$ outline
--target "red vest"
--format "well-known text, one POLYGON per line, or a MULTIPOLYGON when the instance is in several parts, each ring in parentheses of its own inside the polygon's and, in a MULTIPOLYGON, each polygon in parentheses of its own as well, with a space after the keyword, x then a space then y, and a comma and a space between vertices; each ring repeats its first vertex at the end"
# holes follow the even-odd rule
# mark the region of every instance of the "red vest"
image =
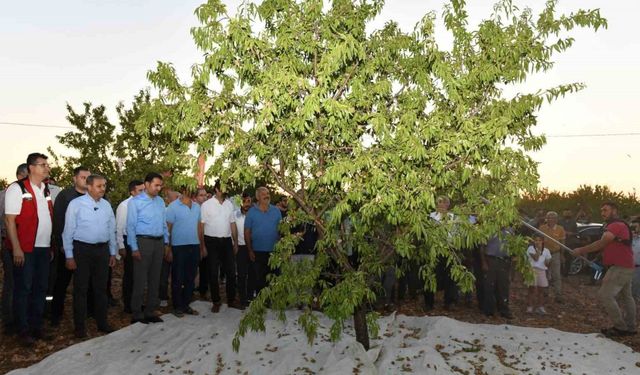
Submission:
MULTIPOLYGON (((37 200, 32 186, 28 177, 16 182, 20 187, 22 191, 22 204, 20 214, 16 216, 15 220, 18 238, 22 251, 26 253, 32 253, 35 243, 39 220, 38 215, 37 200)), ((50 215, 53 221, 53 206, 48 186, 45 182, 44 187, 44 192, 48 205, 50 215)), ((11 249, 11 241, 7 241, 9 245, 11 249)))

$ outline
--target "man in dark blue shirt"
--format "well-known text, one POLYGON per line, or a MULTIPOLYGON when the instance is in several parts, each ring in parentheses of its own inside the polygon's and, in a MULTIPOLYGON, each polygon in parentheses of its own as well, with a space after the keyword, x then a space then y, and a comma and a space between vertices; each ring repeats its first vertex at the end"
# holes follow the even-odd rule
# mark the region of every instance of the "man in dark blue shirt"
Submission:
MULTIPOLYGON (((72 279, 74 272, 66 267, 62 236, 65 226, 66 211, 71 201, 86 194, 87 190, 87 185, 86 180, 91 174, 88 168, 80 166, 73 169, 73 185, 62 190, 58 195, 54 203, 53 224, 54 259, 50 267, 49 288, 50 293, 53 297, 51 304, 50 317, 51 326, 58 326, 64 314, 64 305, 68 287, 72 279)), ((89 298, 89 313, 92 314, 93 306, 93 302, 89 298)), ((92 294, 91 289, 88 293, 92 294)))
POLYGON ((490 238, 484 250, 481 255, 482 268, 484 272, 484 301, 482 305, 483 311, 487 316, 492 316, 497 308, 501 316, 511 320, 513 316, 509 308, 509 297, 511 262, 511 258, 506 249, 506 240, 507 236, 512 235, 513 231, 507 228, 503 228, 500 234, 490 238))
POLYGON ((91 175, 86 178, 87 186, 87 194, 77 198, 69 203, 66 213, 64 228, 62 237, 67 270, 74 271, 73 303, 75 334, 79 339, 87 336, 85 323, 87 312, 87 294, 91 278, 94 295, 94 315, 100 332, 110 333, 114 330, 107 324, 107 283, 109 268, 115 265, 116 246, 115 231, 115 217, 110 204, 103 198, 106 188, 106 179, 99 175, 91 175))
POLYGON ((282 218, 280 210, 270 203, 270 191, 265 187, 259 187, 256 191, 257 204, 248 210, 244 225, 244 237, 249 253, 249 257, 254 263, 256 278, 256 292, 258 292, 266 286, 266 276, 269 271, 268 265, 269 258, 279 238, 278 226, 282 218))
POLYGON ((162 322, 162 320, 155 312, 160 302, 158 297, 160 276, 163 257, 170 251, 169 245, 169 238, 164 201, 159 195, 163 185, 163 177, 156 173, 148 173, 144 181, 146 191, 131 199, 128 205, 127 216, 127 239, 132 251, 132 257, 134 261, 133 272, 134 279, 131 306, 133 317, 131 322, 152 323, 162 322), (142 303, 145 287, 147 287, 147 303, 143 314, 142 303))

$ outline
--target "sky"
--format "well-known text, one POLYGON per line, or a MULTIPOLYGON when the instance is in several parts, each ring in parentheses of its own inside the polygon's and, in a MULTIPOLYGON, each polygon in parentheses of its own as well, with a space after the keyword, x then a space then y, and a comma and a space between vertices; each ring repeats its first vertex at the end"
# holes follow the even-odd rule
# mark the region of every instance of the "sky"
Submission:
MULTIPOLYGON (((198 23, 193 13, 202 0, 67 0, 59 2, 36 0, 28 2, 4 2, 0 7, 0 137, 0 176, 12 180, 16 166, 25 160, 28 153, 36 151, 45 152, 49 145, 62 154, 70 152, 60 146, 55 136, 70 130, 65 128, 15 126, 6 123, 17 123, 68 126, 66 104, 79 110, 83 102, 106 105, 111 121, 116 122, 115 106, 122 101, 127 105, 139 90, 149 86, 145 74, 160 61, 172 62, 183 80, 188 80, 190 66, 201 59, 188 31, 198 23)), ((547 135, 549 141, 542 150, 530 155, 539 163, 540 187, 570 192, 582 184, 607 185, 614 189, 633 193, 640 182, 637 172, 640 159, 640 124, 637 101, 640 97, 640 43, 635 32, 640 3, 624 1, 560 0, 558 8, 565 11, 599 8, 608 21, 608 30, 572 32, 577 41, 570 50, 556 57, 556 64, 550 72, 532 77, 521 89, 527 91, 548 88, 562 83, 583 82, 588 88, 543 107, 538 114, 538 123, 533 132, 547 135), (628 134, 607 136, 601 134, 628 134)), ((369 29, 379 28, 388 20, 394 20, 408 32, 425 13, 432 10, 441 15, 443 0, 388 0, 380 17, 373 22, 369 29)), ((475 25, 490 14, 494 1, 469 0, 470 25, 475 25)), ((543 0, 514 1, 515 4, 540 9, 543 0)), ((440 27, 437 37, 439 44, 446 45, 450 40, 440 27)), ((239 0, 226 0, 229 9, 235 9, 239 0)))

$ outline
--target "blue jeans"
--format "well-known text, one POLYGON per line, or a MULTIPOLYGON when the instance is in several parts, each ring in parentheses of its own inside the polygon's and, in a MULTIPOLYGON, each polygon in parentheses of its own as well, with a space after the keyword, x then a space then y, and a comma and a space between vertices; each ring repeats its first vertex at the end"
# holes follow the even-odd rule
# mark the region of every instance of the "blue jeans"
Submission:
POLYGON ((200 247, 197 245, 184 245, 172 246, 173 261, 171 265, 172 287, 172 299, 174 309, 180 311, 184 312, 189 305, 194 288, 194 282, 198 265, 200 258, 200 247))
POLYGON ((34 331, 41 330, 43 325, 43 317, 46 298, 49 271, 50 255, 50 248, 37 247, 30 253, 24 253, 24 263, 22 267, 14 266, 14 280, 15 284, 14 295, 14 319, 19 333, 24 334, 34 331))

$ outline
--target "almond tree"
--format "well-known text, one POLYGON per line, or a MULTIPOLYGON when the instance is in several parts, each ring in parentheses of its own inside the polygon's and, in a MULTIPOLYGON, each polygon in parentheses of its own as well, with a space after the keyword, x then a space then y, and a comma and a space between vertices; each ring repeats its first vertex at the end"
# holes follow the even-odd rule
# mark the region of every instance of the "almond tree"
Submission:
MULTIPOLYGON (((178 138, 186 134, 197 134, 190 152, 207 155, 215 161, 206 174, 247 187, 263 176, 292 197, 299 209, 281 228, 284 234, 269 264, 281 271, 251 305, 242 320, 233 343, 236 350, 246 330, 263 330, 267 305, 278 311, 299 303, 310 307, 316 295, 323 312, 332 319, 331 337, 336 340, 352 316, 358 342, 369 348, 369 328, 375 329, 375 314, 367 313, 367 305, 375 299, 376 277, 400 257, 418 262, 425 288, 435 290, 434 266, 439 258, 449 263, 451 275, 464 291, 472 288, 474 277, 461 263, 464 251, 517 220, 516 204, 522 192, 534 189, 538 180, 536 165, 526 153, 544 146, 545 138, 531 134, 541 104, 582 88, 578 82, 508 97, 502 91, 505 87, 525 81, 528 75, 551 69, 555 55, 569 48, 574 40, 566 33, 576 27, 599 28, 607 25, 597 10, 581 10, 568 15, 558 15, 551 0, 538 16, 505 0, 496 5, 492 16, 470 29, 464 1, 452 1, 444 8, 442 21, 453 38, 453 48, 442 49, 435 39, 435 13, 426 14, 411 32, 403 32, 396 22, 389 22, 381 29, 370 32, 365 28, 382 10, 384 0, 266 0, 259 4, 246 2, 232 15, 221 0, 210 0, 195 11, 202 25, 191 30, 194 41, 205 57, 192 68, 192 83, 181 84, 170 63, 162 63, 147 75, 158 92, 137 127, 143 131, 149 121, 164 124, 163 132, 178 138), (290 259, 296 241, 287 228, 301 221, 313 221, 321 235, 313 263, 293 264, 290 259), (459 220, 438 226, 427 217, 440 193, 452 197, 459 220), (474 212, 480 219, 480 225, 472 226, 463 218, 474 212)), ((307 307, 298 318, 310 341, 315 337, 319 320, 307 307)), ((175 153, 170 157, 182 164, 189 155, 175 153)), ((512 250, 522 260, 525 246, 512 250)))

